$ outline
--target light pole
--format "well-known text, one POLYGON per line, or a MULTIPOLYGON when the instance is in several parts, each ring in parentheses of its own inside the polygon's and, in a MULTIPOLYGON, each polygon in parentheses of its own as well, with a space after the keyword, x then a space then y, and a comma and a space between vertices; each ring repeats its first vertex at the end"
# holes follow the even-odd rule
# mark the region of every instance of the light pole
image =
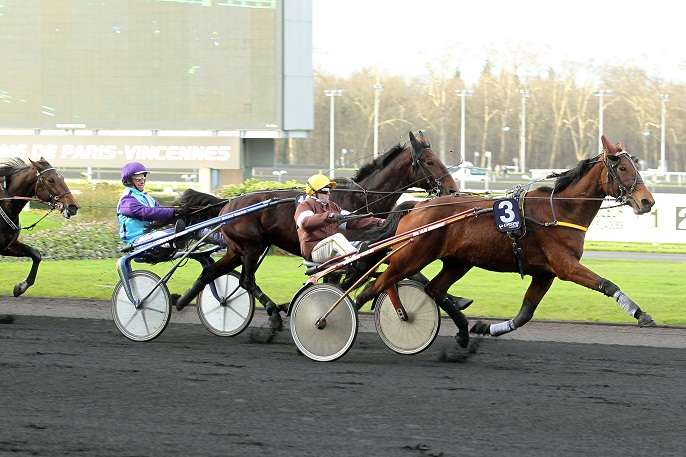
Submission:
POLYGON ((521 164, 523 170, 526 170, 526 100, 530 95, 530 90, 526 89, 520 89, 519 92, 522 96, 522 112, 521 117, 520 140, 520 144, 519 161, 521 164))
POLYGON ((373 157, 377 158, 379 154, 378 143, 378 118, 379 104, 380 92, 383 91, 383 85, 379 84, 373 84, 372 88, 374 91, 374 144, 373 157))
POLYGON ((611 90, 603 89, 594 91, 594 95, 599 97, 599 123, 598 144, 599 152, 603 150, 602 142, 601 138, 603 134, 603 110, 604 106, 603 101, 604 96, 611 96, 614 92, 611 90))
POLYGON ((489 183, 491 171, 491 160, 492 154, 490 151, 486 151, 485 150, 484 155, 487 159, 487 169, 485 183, 485 190, 488 191, 489 189, 489 183))
POLYGON ((330 169, 329 173, 330 175, 330 179, 334 179, 335 175, 335 165, 334 142, 334 137, 335 129, 334 124, 334 120, 335 96, 341 96, 344 90, 325 90, 325 96, 331 97, 330 110, 330 169))
POLYGON ((669 101, 670 95, 666 93, 662 93, 658 95, 661 99, 661 121, 660 156, 660 160, 658 168, 663 172, 667 172, 667 164, 665 156, 665 104, 669 101))
MULTIPOLYGON (((461 98, 461 147, 460 152, 461 156, 461 160, 464 161, 466 157, 465 154, 465 113, 466 115, 465 106, 465 97, 473 94, 474 90, 455 90, 455 94, 461 98)), ((465 175, 461 175, 461 179, 460 188, 462 189, 465 187, 464 176, 465 175)))

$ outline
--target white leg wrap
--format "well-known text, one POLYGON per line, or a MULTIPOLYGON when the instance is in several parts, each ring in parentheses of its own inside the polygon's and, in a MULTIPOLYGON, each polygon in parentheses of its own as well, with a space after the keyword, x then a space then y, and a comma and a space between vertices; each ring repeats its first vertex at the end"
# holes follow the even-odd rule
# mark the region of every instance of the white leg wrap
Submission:
POLYGON ((621 290, 617 290, 614 294, 613 297, 628 314, 633 317, 638 309, 638 306, 625 294, 621 290))
POLYGON ((512 319, 507 321, 496 324, 491 324, 489 330, 490 328, 490 336, 497 336, 514 331, 516 327, 512 319))

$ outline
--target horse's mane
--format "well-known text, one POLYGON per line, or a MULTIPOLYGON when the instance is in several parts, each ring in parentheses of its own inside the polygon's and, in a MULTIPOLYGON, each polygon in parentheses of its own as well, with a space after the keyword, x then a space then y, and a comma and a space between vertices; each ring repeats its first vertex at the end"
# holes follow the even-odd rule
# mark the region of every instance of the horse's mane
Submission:
POLYGON ((28 166, 21 158, 15 157, 14 158, 10 158, 0 164, 0 176, 5 176, 5 177, 9 176, 16 171, 28 168, 28 166))
POLYGON ((190 215, 184 218, 186 225, 191 225, 218 216, 224 205, 228 200, 217 197, 213 195, 197 191, 189 188, 182 193, 180 197, 173 202, 171 206, 178 207, 187 208, 191 211, 190 215))
POLYGON ((174 202, 174 206, 203 207, 209 205, 215 205, 228 201, 213 195, 197 191, 189 188, 183 192, 179 198, 174 202))
POLYGON ((580 161, 572 168, 560 173, 552 173, 546 177, 549 179, 555 177, 555 181, 553 187, 547 186, 542 186, 537 189, 546 192, 560 192, 572 185, 580 181, 588 172, 591 168, 591 165, 596 162, 595 158, 593 159, 585 159, 580 161))
POLYGON ((364 165, 360 168, 352 180, 357 183, 369 177, 383 168, 398 154, 404 150, 406 146, 398 144, 392 148, 381 156, 378 157, 371 162, 364 165))

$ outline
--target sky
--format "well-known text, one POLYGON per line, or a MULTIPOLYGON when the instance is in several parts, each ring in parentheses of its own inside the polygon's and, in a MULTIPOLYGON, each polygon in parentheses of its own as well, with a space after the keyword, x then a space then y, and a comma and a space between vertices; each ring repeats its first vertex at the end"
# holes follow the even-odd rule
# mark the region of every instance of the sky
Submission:
POLYGON ((446 58, 462 71, 462 77, 468 84, 475 82, 484 62, 484 48, 491 47, 502 50, 515 46, 542 51, 541 60, 554 66, 563 61, 606 63, 613 66, 634 65, 647 69, 650 75, 681 82, 686 81, 686 33, 683 26, 684 16, 678 2, 662 0, 643 1, 629 0, 577 0, 569 2, 550 0, 476 0, 468 2, 460 0, 313 0, 313 39, 315 68, 342 77, 365 68, 393 75, 421 76, 427 74, 426 65, 446 58))

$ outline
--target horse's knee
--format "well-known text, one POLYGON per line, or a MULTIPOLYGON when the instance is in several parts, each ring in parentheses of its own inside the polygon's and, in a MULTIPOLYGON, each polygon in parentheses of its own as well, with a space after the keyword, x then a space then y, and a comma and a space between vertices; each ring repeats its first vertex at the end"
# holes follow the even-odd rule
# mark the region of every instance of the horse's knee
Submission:
POLYGON ((32 260, 35 266, 36 265, 40 263, 42 259, 41 253, 36 249, 30 246, 26 245, 25 245, 23 250, 26 256, 32 259, 32 260))

